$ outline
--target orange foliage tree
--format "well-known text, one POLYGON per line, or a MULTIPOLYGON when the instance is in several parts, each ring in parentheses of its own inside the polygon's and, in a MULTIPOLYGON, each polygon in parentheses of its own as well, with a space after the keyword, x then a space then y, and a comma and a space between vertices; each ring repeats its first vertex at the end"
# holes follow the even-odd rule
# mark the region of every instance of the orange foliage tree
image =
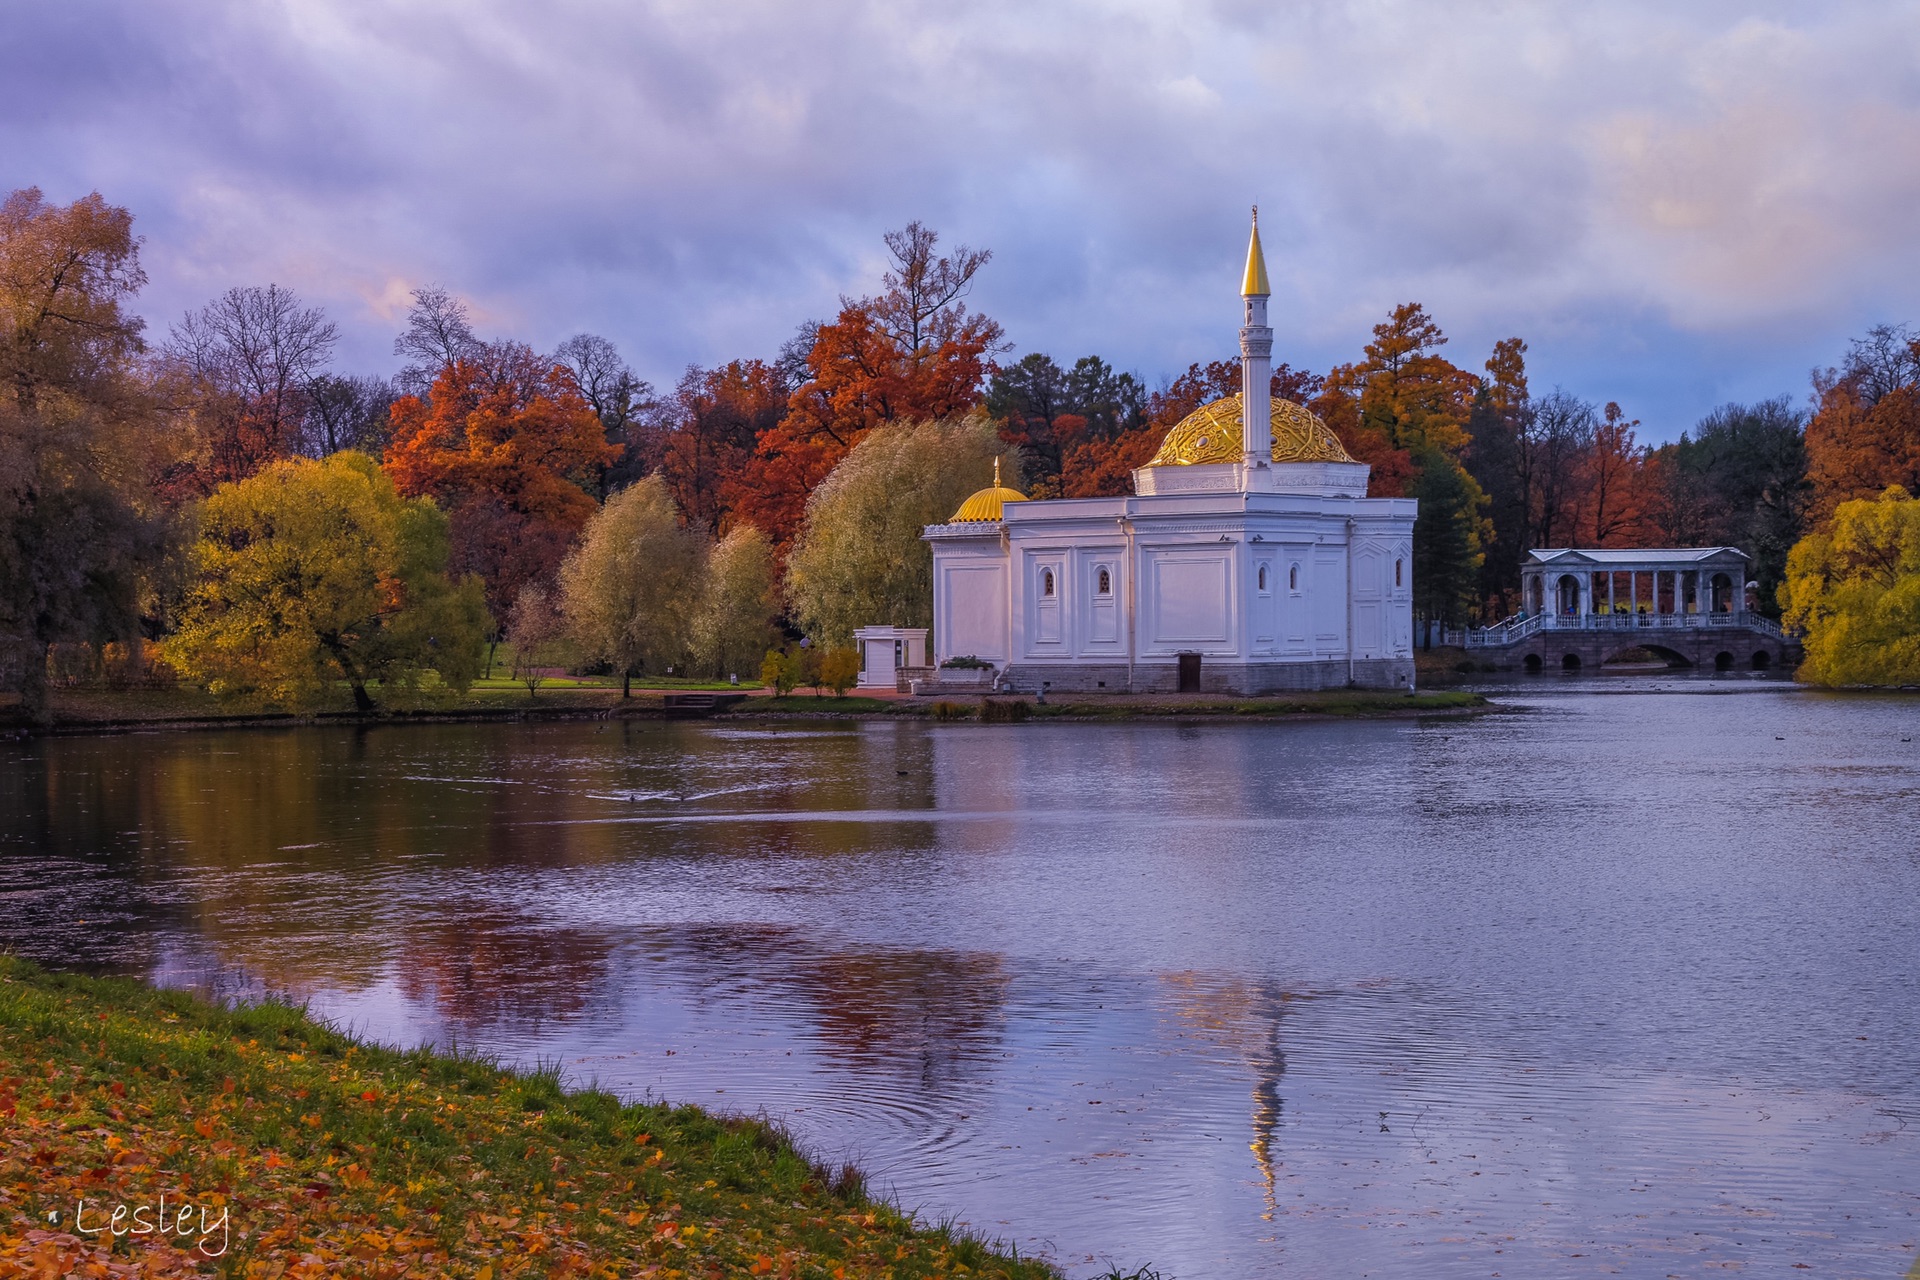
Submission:
POLYGON ((1374 341, 1365 346, 1363 362, 1335 367, 1311 407, 1331 426, 1354 457, 1373 466, 1368 491, 1375 496, 1404 496, 1414 473, 1414 453, 1430 448, 1456 461, 1464 454, 1476 379, 1436 353, 1447 338, 1419 303, 1397 305, 1387 321, 1374 327, 1374 341))
POLYGON ((969 313, 961 301, 977 271, 991 258, 988 251, 959 247, 943 258, 933 254, 938 235, 916 222, 885 237, 894 264, 884 276, 885 294, 860 301, 845 300, 835 323, 820 326, 806 360, 808 380, 791 395, 785 419, 760 435, 752 457, 725 491, 734 520, 759 526, 783 558, 799 528, 808 496, 865 433, 886 422, 956 418, 978 402, 991 353, 1000 347, 1001 327, 986 316, 969 313))
POLYGON ((688 525, 719 533, 730 527, 733 504, 742 491, 735 480, 749 463, 759 439, 777 427, 786 413, 788 392, 779 371, 761 360, 736 360, 709 370, 690 365, 673 394, 652 414, 659 473, 688 525))
POLYGON ((600 422, 563 368, 546 365, 528 349, 508 344, 488 348, 480 359, 457 358, 434 379, 429 397, 404 396, 392 406, 393 436, 383 463, 404 496, 433 496, 451 516, 454 572, 477 572, 486 583, 489 609, 496 621, 506 617, 523 584, 552 574, 597 505, 589 492, 601 468, 615 456, 600 422))
POLYGON ((1852 344, 1845 370, 1829 370, 1815 379, 1818 409, 1807 426, 1805 438, 1808 477, 1813 485, 1813 518, 1824 522, 1843 501, 1876 497, 1890 484, 1920 493, 1920 340, 1904 327, 1882 325, 1852 344))

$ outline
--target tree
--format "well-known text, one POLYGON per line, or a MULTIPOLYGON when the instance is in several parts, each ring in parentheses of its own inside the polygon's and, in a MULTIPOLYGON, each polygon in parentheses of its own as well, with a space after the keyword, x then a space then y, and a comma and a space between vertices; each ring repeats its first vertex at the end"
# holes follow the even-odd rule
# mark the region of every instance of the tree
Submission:
POLYGON ((142 321, 121 308, 146 281, 128 210, 108 205, 97 191, 64 207, 48 204, 37 187, 13 191, 0 206, 0 308, 4 309, 4 345, 0 345, 0 375, 12 388, 16 407, 22 415, 34 414, 45 391, 97 400, 122 377, 126 363, 141 351, 142 321))
POLYGON ((522 347, 502 343, 483 350, 484 362, 459 358, 435 378, 429 400, 406 395, 391 406, 392 438, 384 463, 404 496, 434 496, 451 515, 455 569, 482 575, 494 617, 505 618, 524 583, 549 577, 598 506, 591 494, 601 466, 612 459, 600 423, 574 387, 571 376, 522 347))
POLYGON ((1086 473, 1098 466, 1116 438, 1145 426, 1147 397, 1141 383, 1130 374, 1117 373, 1100 357, 1085 356, 1065 371, 1045 354, 1033 353, 1013 365, 994 369, 982 406, 998 424, 1002 440, 1020 451, 1031 497, 1063 497, 1068 486, 1084 488, 1086 473))
POLYGON ((530 583, 523 587, 514 603, 505 636, 514 648, 514 673, 527 687, 531 698, 545 677, 545 669, 553 664, 553 649, 566 635, 566 621, 557 606, 556 594, 541 584, 530 583))
POLYGON ((818 679, 823 686, 832 690, 836 697, 844 697, 857 681, 861 668, 861 662, 858 652, 850 647, 838 647, 827 650, 820 657, 818 679))
POLYGON ((582 333, 566 339, 556 350, 553 360, 571 374, 575 386, 601 423, 608 445, 617 450, 614 460, 600 469, 597 496, 603 501, 611 491, 631 483, 645 472, 644 443, 640 437, 641 415, 652 403, 653 387, 631 371, 610 341, 597 335, 582 333))
POLYGON ((1652 451, 1641 483, 1647 495, 1648 522, 1652 536, 1674 545, 1735 545, 1750 553, 1763 609, 1774 602, 1785 573, 1788 553, 1804 531, 1813 494, 1808 480, 1807 418, 1784 397, 1748 405, 1730 404, 1717 407, 1677 441, 1652 451))
POLYGON ((1532 410, 1524 361, 1527 345, 1518 337, 1497 341, 1473 398, 1466 429, 1468 439, 1463 460, 1469 474, 1487 496, 1488 534, 1481 571, 1480 594, 1492 617, 1508 616, 1519 603, 1522 561, 1533 544, 1530 496, 1522 462, 1523 442, 1530 427, 1532 410))
MULTIPOLYGON (((894 425, 868 434, 820 486, 808 502, 805 523, 788 564, 787 594, 795 619, 816 646, 850 644, 854 628, 868 624, 930 627, 932 611, 931 552, 920 536, 925 525, 946 522, 970 493, 992 484, 992 461, 1001 448, 994 425, 981 413, 963 419, 894 425)), ((1003 483, 1018 486, 1018 474, 1004 474, 1003 483)))
POLYGON ((319 459, 349 449, 378 456, 388 444, 391 420, 390 409, 397 396, 389 383, 379 378, 321 374, 306 384, 306 413, 300 436, 299 453, 319 459))
POLYGON ((559 570, 561 605, 574 640, 589 659, 610 662, 623 676, 623 697, 630 696, 631 676, 638 671, 657 673, 685 664, 693 645, 693 618, 699 604, 703 548, 699 536, 683 527, 664 481, 652 475, 612 496, 585 528, 579 545, 565 560, 559 570))
POLYGON ((1852 499, 1836 507, 1829 527, 1804 537, 1791 551, 1781 598, 1786 624, 1803 632, 1806 656, 1798 678, 1821 684, 1912 685, 1920 682, 1920 503, 1899 486, 1891 486, 1875 499, 1852 499))
POLYGON ((779 424, 785 414, 788 393, 777 369, 758 360, 738 360, 710 370, 690 365, 672 394, 655 412, 658 470, 689 523, 711 534, 731 525, 732 504, 741 494, 734 482, 753 453, 758 439, 779 424))
POLYGON ((483 358, 485 345, 473 332, 468 305, 436 284, 412 290, 413 304, 409 311, 407 328, 394 340, 393 353, 412 358, 395 379, 397 386, 410 395, 424 398, 435 381, 461 361, 478 362, 483 358))
POLYGON ((1536 545, 1543 547, 1569 546, 1577 542, 1581 476, 1599 423, 1594 405, 1558 389, 1535 402, 1521 441, 1521 466, 1529 496, 1529 520, 1536 545))
POLYGON ((53 643, 129 640, 154 601, 156 580, 173 544, 166 515, 155 503, 151 483, 165 461, 149 398, 134 375, 143 323, 122 308, 144 281, 130 214, 93 193, 67 206, 50 205, 32 188, 14 192, 0 205, 0 383, 11 393, 0 399, 0 684, 20 691, 25 712, 36 721, 47 719, 47 657, 53 643))
POLYGON ((1413 534, 1412 565, 1415 614, 1446 626, 1463 619, 1475 610, 1486 527, 1481 512, 1487 499, 1464 469, 1431 443, 1421 442, 1411 451, 1415 477, 1410 495, 1419 503, 1413 534))
POLYGON ((807 356, 808 380, 790 396, 786 417, 760 435, 751 461, 735 481, 729 502, 736 517, 761 528, 782 554, 791 546, 810 494, 869 430, 884 423, 947 418, 963 414, 977 404, 989 357, 1001 345, 1001 326, 984 316, 968 313, 962 300, 990 253, 962 246, 944 258, 932 255, 938 235, 916 223, 884 237, 894 262, 884 277, 886 293, 859 301, 844 299, 836 322, 819 326, 807 356))
POLYGON ((772 689, 776 698, 785 696, 798 686, 804 675, 801 665, 793 655, 778 649, 771 649, 764 655, 759 676, 763 687, 772 689))
POLYGON ((750 525, 734 528, 706 553, 700 607, 693 620, 692 648, 696 667, 715 678, 751 671, 754 660, 767 649, 776 636, 774 620, 779 611, 772 549, 764 535, 750 525))
POLYGON ((231 288, 196 312, 188 313, 170 334, 163 354, 178 370, 207 452, 205 468, 212 483, 243 479, 270 460, 296 452, 309 411, 309 387, 325 369, 338 338, 337 329, 318 308, 304 306, 291 290, 273 285, 231 288))
POLYGON ((470 577, 456 583, 449 578, 446 516, 428 499, 406 500, 370 456, 346 451, 321 461, 288 460, 272 464, 247 480, 221 485, 204 503, 192 556, 194 577, 177 630, 161 647, 168 662, 218 695, 289 707, 320 706, 337 681, 347 682, 357 710, 373 710, 372 685, 386 693, 411 690, 428 670, 462 693, 479 672, 488 624, 480 582, 470 577))
POLYGON ((1920 491, 1920 339, 1904 326, 1881 325, 1851 344, 1845 368, 1816 375, 1814 391, 1818 408, 1805 432, 1808 477, 1812 485, 1812 516, 1823 520, 1844 501, 1876 495, 1889 483, 1920 491))
POLYGON ((1586 455, 1582 486, 1585 509, 1582 523, 1587 530, 1590 547, 1631 546, 1637 539, 1642 516, 1639 481, 1644 453, 1634 442, 1638 420, 1627 420, 1617 402, 1606 403, 1601 421, 1596 424, 1591 448, 1586 455))

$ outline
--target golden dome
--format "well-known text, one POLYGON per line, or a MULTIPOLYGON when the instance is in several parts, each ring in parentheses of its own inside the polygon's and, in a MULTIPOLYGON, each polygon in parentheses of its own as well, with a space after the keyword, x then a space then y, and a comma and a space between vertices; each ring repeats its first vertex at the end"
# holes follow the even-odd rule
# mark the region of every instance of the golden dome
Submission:
POLYGON ((1027 501, 1026 496, 1018 491, 996 485, 979 491, 970 496, 953 516, 950 522, 981 522, 1000 521, 1003 517, 1003 508, 1006 503, 1027 501))
MULTIPOLYGON (((1244 451, 1241 418, 1241 396, 1237 394, 1203 405, 1171 428, 1148 466, 1230 463, 1241 461, 1244 451)), ((1272 460, 1277 463, 1323 462, 1350 463, 1355 462, 1324 422, 1302 406, 1276 397, 1271 402, 1272 460)))

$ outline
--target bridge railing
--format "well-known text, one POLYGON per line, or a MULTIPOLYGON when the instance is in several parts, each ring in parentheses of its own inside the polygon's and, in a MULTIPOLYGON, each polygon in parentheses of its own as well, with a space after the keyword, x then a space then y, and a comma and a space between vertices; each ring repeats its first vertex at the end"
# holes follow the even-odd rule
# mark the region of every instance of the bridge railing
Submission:
POLYGON ((1499 648, 1514 645, 1542 631, 1582 633, 1656 633, 1677 631, 1742 630, 1757 632, 1780 641, 1786 637, 1778 622, 1757 613, 1744 611, 1697 614, 1633 614, 1625 613, 1551 616, 1547 615, 1509 619, 1491 627, 1468 630, 1464 636, 1466 648, 1499 648))

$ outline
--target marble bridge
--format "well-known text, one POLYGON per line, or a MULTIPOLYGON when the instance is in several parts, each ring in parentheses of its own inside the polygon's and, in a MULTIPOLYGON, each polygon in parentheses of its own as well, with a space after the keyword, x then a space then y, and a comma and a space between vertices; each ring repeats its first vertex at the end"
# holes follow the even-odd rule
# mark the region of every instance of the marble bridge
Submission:
POLYGON ((1543 549, 1531 551, 1522 569, 1523 611, 1495 626, 1464 631, 1458 638, 1478 661, 1510 670, 1596 668, 1630 650, 1646 650, 1671 665, 1719 669, 1765 669, 1797 666, 1802 654, 1798 640, 1752 607, 1757 585, 1746 580, 1750 558, 1736 547, 1650 549, 1543 549))

